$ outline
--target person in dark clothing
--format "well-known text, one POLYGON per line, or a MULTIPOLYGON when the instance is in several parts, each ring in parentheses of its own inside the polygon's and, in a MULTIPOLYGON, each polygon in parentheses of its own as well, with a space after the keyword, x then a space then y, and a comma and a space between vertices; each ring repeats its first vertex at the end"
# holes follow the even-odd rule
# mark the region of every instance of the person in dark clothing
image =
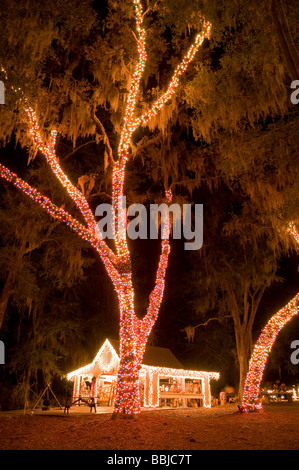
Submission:
POLYGON ((69 413, 69 411, 72 404, 72 396, 68 394, 66 397, 65 404, 64 413, 70 414, 69 413))
POLYGON ((93 407, 94 409, 96 414, 96 404, 95 399, 96 398, 92 397, 91 396, 89 404, 90 410, 91 413, 92 411, 93 407))

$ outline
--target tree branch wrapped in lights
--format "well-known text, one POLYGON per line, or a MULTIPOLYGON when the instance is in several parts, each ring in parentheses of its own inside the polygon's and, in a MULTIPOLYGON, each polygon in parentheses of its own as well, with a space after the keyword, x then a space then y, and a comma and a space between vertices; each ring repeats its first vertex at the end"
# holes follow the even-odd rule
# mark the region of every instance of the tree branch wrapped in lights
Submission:
MULTIPOLYGON (((104 241, 98 230, 97 224, 85 197, 78 188, 73 185, 60 166, 55 152, 56 132, 52 130, 50 140, 45 143, 42 139, 36 114, 25 98, 20 99, 28 116, 32 141, 45 157, 52 171, 59 180, 83 216, 84 224, 82 224, 63 209, 58 207, 50 200, 5 167, 0 164, 0 176, 15 185, 47 211, 52 217, 65 223, 95 249, 105 266, 106 270, 112 281, 118 297, 120 316, 120 359, 114 405, 114 414, 134 415, 140 412, 139 387, 139 372, 148 338, 157 319, 164 292, 165 277, 170 249, 169 241, 170 223, 166 224, 162 232, 161 252, 156 275, 155 285, 150 295, 146 315, 141 320, 137 317, 134 306, 134 290, 132 281, 131 258, 126 237, 126 225, 122 218, 122 203, 124 192, 125 171, 126 165, 131 156, 131 139, 134 131, 141 127, 145 128, 150 119, 157 115, 173 96, 179 84, 181 76, 186 70, 205 38, 209 38, 211 26, 205 22, 203 33, 197 35, 194 42, 175 71, 167 89, 142 116, 138 115, 136 108, 138 94, 147 58, 145 47, 145 30, 143 26, 143 14, 140 0, 134 0, 137 37, 138 61, 131 81, 117 155, 113 161, 112 190, 112 203, 114 211, 115 223, 114 235, 115 251, 111 250, 104 241)), ((171 190, 166 188, 165 196, 167 204, 172 202, 171 190)))
MULTIPOLYGON (((299 291, 292 300, 270 319, 262 331, 254 348, 250 361, 248 375, 247 373, 240 411, 243 412, 257 411, 262 409, 262 405, 259 399, 261 381, 262 381, 264 370, 267 360, 277 336, 282 328, 296 315, 299 313, 299 291)), ((292 222, 288 228, 289 233, 293 236, 297 243, 299 243, 299 235, 294 224, 292 222)))

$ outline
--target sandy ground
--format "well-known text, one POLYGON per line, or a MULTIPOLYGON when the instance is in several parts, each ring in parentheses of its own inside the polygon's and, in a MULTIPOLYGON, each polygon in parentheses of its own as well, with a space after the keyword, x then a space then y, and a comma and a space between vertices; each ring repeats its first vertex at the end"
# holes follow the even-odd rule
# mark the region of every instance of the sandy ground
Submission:
POLYGON ((0 412, 0 450, 7 450, 167 450, 299 450, 299 401, 291 404, 285 403, 265 405, 263 411, 258 413, 240 414, 236 404, 215 407, 208 409, 201 408, 193 409, 164 409, 152 411, 144 411, 134 420, 119 418, 112 421, 110 409, 104 409, 104 413, 91 413, 85 408, 78 409, 72 408, 69 415, 65 414, 61 410, 37 411, 33 413, 13 412, 0 412))

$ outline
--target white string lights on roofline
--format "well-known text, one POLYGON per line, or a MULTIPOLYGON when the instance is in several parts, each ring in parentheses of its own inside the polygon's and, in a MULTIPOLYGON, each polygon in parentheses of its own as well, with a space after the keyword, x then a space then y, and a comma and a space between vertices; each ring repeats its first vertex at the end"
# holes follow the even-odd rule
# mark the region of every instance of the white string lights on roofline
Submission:
MULTIPOLYGON (((211 401, 210 380, 219 380, 220 374, 216 372, 196 371, 163 367, 149 366, 143 365, 141 369, 141 374, 148 374, 150 387, 149 388, 149 403, 147 406, 151 407, 154 406, 159 406, 160 398, 160 393, 159 382, 160 378, 166 377, 179 380, 180 379, 193 379, 201 380, 203 389, 204 401, 203 403, 204 407, 211 407, 211 401), (154 404, 153 397, 154 392, 153 387, 153 376, 155 376, 157 381, 156 384, 157 390, 156 388, 157 398, 154 404), (208 397, 205 391, 208 386, 208 397)), ((178 398, 184 398, 184 395, 178 393, 178 398)), ((147 391, 146 389, 144 393, 146 395, 147 391)))
POLYGON ((91 363, 81 368, 75 370, 66 375, 69 380, 74 380, 75 377, 79 375, 85 375, 89 374, 94 375, 95 370, 98 369, 101 374, 106 374, 111 372, 117 369, 119 362, 119 358, 111 344, 108 339, 106 340, 91 363), (108 363, 104 362, 101 357, 106 351, 111 353, 111 357, 108 363))

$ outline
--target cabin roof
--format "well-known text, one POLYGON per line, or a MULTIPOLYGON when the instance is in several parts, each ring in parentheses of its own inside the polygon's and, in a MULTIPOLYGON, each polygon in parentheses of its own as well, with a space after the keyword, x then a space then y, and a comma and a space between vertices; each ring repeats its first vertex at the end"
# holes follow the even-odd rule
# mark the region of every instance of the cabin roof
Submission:
MULTIPOLYGON (((218 380, 219 376, 219 373, 203 371, 194 371, 186 370, 180 362, 168 348, 149 346, 146 349, 142 363, 142 368, 151 367, 159 369, 160 373, 163 375, 168 376, 170 372, 183 377, 196 378, 200 378, 205 377, 209 379, 214 378, 218 380)), ((112 349, 114 355, 114 359, 119 358, 119 345, 121 341, 107 338, 102 345, 92 363, 71 372, 67 375, 68 379, 73 380, 75 376, 92 374, 94 375, 102 370, 101 361, 102 352, 107 346, 112 349)))
MULTIPOLYGON (((176 369, 183 369, 184 367, 171 351, 171 350, 167 348, 151 346, 147 346, 144 355, 142 363, 143 365, 160 367, 164 367, 176 369)), ((119 340, 109 339, 108 340, 114 349, 119 357, 119 340)))

